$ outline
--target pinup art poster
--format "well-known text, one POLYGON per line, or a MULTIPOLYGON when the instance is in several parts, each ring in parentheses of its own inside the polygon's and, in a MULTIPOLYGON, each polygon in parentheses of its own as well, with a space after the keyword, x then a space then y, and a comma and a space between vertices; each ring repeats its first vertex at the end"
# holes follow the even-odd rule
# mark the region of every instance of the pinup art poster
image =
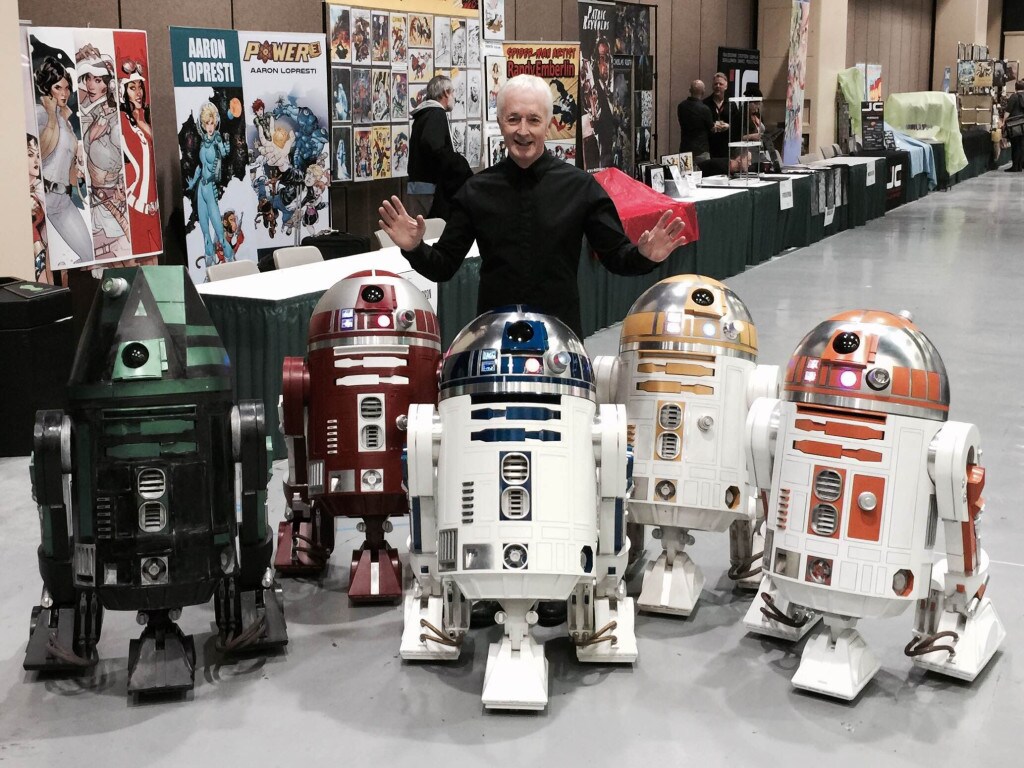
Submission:
POLYGON ((26 137, 32 210, 34 272, 37 280, 53 283, 53 270, 108 264, 158 254, 163 249, 157 200, 152 126, 149 112, 147 39, 145 32, 118 30, 29 27, 24 52, 25 93, 27 98, 26 137))
MULTIPOLYGON (((171 27, 170 34, 188 263, 194 281, 203 282, 210 265, 241 259, 257 261, 275 248, 299 244, 302 238, 331 226, 328 194, 337 147, 332 151, 329 131, 328 94, 329 51, 323 34, 259 32, 171 27)), ((345 37, 332 36, 333 48, 344 47, 345 37)))
POLYGON ((580 46, 574 42, 546 42, 507 42, 503 44, 505 80, 520 74, 531 74, 542 78, 549 84, 553 107, 553 122, 549 128, 545 143, 548 150, 564 159, 565 148, 567 144, 575 145, 579 120, 579 104, 578 97, 580 46))

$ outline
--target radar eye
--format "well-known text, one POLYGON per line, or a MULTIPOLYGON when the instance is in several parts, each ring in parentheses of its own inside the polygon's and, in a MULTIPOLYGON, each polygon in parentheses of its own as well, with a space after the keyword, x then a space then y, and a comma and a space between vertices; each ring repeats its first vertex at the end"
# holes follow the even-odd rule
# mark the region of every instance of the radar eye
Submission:
POLYGON ((530 323, 523 321, 518 321, 509 325, 506 330, 506 336, 512 341, 520 343, 526 342, 532 339, 534 335, 534 330, 530 323))
POLYGON ((377 303, 384 299, 384 291, 378 286, 374 285, 370 285, 363 288, 361 292, 361 298, 368 303, 377 303))
POLYGON ((691 296, 693 302, 701 306, 711 306, 714 302, 714 296, 712 292, 705 288, 699 288, 694 291, 691 296))
POLYGON ((134 369, 142 367, 149 359, 149 352, 145 345, 137 342, 133 342, 125 347, 122 353, 122 360, 125 366, 134 369))
POLYGON ((860 339, 855 333, 849 332, 843 332, 836 336, 832 344, 834 351, 840 354, 850 354, 856 351, 860 345, 860 339))
POLYGON ((869 387, 874 390, 882 390, 889 386, 891 377, 887 370, 880 368, 874 368, 867 373, 866 380, 869 387))

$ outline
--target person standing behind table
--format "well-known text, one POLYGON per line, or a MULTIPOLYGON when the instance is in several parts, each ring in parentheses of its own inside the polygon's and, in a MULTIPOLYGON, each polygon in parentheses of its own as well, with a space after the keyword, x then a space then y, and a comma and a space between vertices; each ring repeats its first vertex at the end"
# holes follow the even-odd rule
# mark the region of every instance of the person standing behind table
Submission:
POLYGON ((705 94, 705 84, 700 80, 695 80, 690 84, 689 97, 680 103, 676 109, 681 132, 679 153, 691 152, 696 163, 710 158, 709 139, 714 123, 711 111, 702 100, 705 94))
MULTIPOLYGON (((1008 118, 1024 115, 1024 80, 1017 80, 1015 86, 1015 93, 1008 98, 1002 121, 1001 128, 1005 133, 1005 124, 1008 118)), ((1012 162, 1010 168, 1004 170, 1007 172, 1021 172, 1024 168, 1024 135, 1010 139, 1012 162)))
POLYGON ((454 107, 453 82, 446 76, 435 76, 427 84, 427 99, 411 111, 413 119, 409 145, 408 180, 407 188, 409 208, 413 215, 424 215, 429 218, 448 219, 451 199, 473 173, 466 159, 455 151, 447 117, 454 107))
POLYGON ((730 109, 731 105, 726 93, 728 85, 728 80, 725 74, 718 72, 713 76, 713 94, 705 99, 703 103, 709 107, 714 121, 709 138, 710 156, 714 158, 728 157, 729 152, 728 148, 730 121, 730 109))
POLYGON ((417 273, 440 283, 453 277, 475 240, 482 260, 477 308, 480 313, 504 305, 525 303, 566 323, 579 337, 583 339, 577 273, 584 235, 606 268, 617 275, 647 274, 685 242, 684 222, 669 211, 633 245, 626 236, 612 200, 591 175, 557 159, 545 150, 545 137, 552 120, 552 103, 548 83, 534 75, 519 75, 508 80, 497 95, 499 126, 509 153, 504 160, 472 177, 453 198, 451 216, 440 239, 432 247, 423 242, 425 223, 422 216, 412 217, 396 196, 381 203, 379 225, 400 248, 417 273))

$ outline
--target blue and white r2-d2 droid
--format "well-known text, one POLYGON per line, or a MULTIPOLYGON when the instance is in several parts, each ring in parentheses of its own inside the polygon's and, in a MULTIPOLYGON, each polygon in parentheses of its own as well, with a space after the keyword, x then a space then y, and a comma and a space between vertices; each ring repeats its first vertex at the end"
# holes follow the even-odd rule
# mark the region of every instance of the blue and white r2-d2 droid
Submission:
POLYGON ((410 561, 417 581, 405 604, 405 627, 401 649, 403 659, 441 660, 458 658, 473 601, 493 600, 502 604, 496 618, 504 627, 504 639, 490 647, 482 697, 486 708, 543 709, 547 702, 547 666, 542 645, 531 637, 538 601, 568 601, 568 625, 580 662, 631 662, 635 660, 634 607, 622 580, 628 557, 624 504, 628 481, 625 410, 621 405, 597 405, 591 364, 582 344, 561 321, 514 306, 482 314, 455 339, 443 363, 438 410, 429 405, 411 405, 408 421, 408 486, 412 502, 410 561))

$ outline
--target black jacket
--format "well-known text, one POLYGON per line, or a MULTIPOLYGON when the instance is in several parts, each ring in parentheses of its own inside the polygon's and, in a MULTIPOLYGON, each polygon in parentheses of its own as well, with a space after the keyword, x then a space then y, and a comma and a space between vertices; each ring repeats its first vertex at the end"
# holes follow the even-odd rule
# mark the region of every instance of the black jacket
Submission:
POLYGON ((695 156, 709 152, 709 138, 714 122, 711 111, 700 99, 692 96, 678 104, 677 115, 681 132, 679 152, 692 152, 695 156))
POLYGON ((466 180, 473 175, 466 159, 455 152, 444 107, 436 102, 429 100, 413 110, 413 123, 411 132, 408 171, 410 181, 428 182, 436 185, 433 203, 428 216, 447 220, 450 212, 450 201, 466 180))

